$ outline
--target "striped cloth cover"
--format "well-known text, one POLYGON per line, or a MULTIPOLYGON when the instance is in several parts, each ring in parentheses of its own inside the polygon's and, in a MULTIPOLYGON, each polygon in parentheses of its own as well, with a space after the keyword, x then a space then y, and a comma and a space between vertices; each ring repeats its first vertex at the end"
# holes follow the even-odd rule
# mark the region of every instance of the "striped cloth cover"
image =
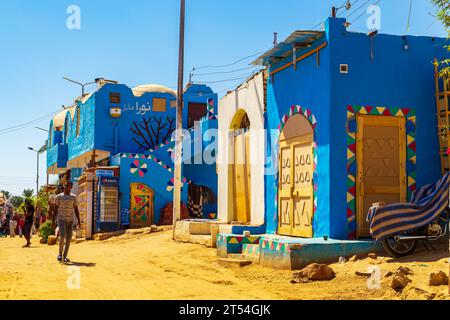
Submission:
POLYGON ((414 230, 427 225, 431 223, 440 216, 445 209, 449 207, 450 174, 447 174, 434 184, 425 186, 413 193, 410 203, 398 204, 391 204, 384 207, 373 207, 369 209, 368 220, 370 224, 370 231, 374 239, 381 240, 389 236, 414 230))

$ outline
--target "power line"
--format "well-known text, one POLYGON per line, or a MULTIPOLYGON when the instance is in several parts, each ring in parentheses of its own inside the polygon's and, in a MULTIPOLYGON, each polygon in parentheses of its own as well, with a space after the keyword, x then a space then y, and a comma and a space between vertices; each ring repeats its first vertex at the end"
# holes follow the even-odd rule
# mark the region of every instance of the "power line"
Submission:
POLYGON ((236 78, 224 79, 220 80, 210 81, 194 82, 194 84, 210 84, 219 83, 228 82, 232 81, 245 79, 256 73, 260 68, 258 67, 252 72, 251 73, 239 76, 234 77, 236 78))
POLYGON ((413 4, 413 0, 410 0, 410 3, 408 17, 407 24, 406 28, 405 35, 407 35, 410 29, 410 25, 412 10, 413 4))
MULTIPOLYGON (((365 9, 361 14, 352 21, 351 20, 351 24, 352 24, 358 20, 364 15, 366 14, 366 13, 365 9)), ((371 0, 367 1, 359 8, 361 8, 371 1, 371 0)), ((376 5, 382 1, 383 0, 378 0, 373 4, 376 5)))
POLYGON ((366 5, 372 1, 370 0, 366 0, 364 3, 357 8, 355 9, 351 12, 349 14, 347 17, 347 19, 354 15, 356 13, 361 9, 365 7, 366 6, 368 6, 366 5))
POLYGON ((224 68, 236 65, 241 62, 253 57, 258 56, 256 55, 261 55, 267 51, 260 51, 262 52, 255 53, 253 54, 240 59, 232 63, 221 65, 213 65, 197 67, 193 68, 193 71, 202 69, 215 68, 224 68))
POLYGON ((38 118, 21 124, 6 128, 2 129, 0 129, 0 135, 2 135, 18 131, 31 126, 41 121, 46 119, 51 116, 52 116, 57 112, 53 112, 51 113, 38 118))
POLYGON ((222 71, 207 73, 193 73, 192 76, 205 76, 221 74, 228 74, 237 72, 247 70, 255 68, 253 67, 255 66, 250 66, 248 67, 234 70, 226 71, 222 71))

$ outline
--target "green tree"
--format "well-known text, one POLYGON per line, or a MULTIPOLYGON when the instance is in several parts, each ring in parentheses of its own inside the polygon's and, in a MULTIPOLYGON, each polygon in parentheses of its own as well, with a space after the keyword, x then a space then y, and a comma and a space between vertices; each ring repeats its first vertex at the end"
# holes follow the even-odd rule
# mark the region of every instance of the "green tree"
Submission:
POLYGON ((11 194, 10 192, 5 190, 1 190, 0 193, 4 193, 3 194, 7 200, 11 198, 11 194))
MULTIPOLYGON (((434 5, 439 9, 437 13, 436 18, 440 20, 444 25, 448 34, 449 39, 450 37, 450 0, 431 0, 434 5)), ((436 62, 440 68, 439 72, 439 76, 447 80, 450 79, 450 59, 444 59, 444 60, 436 62)), ((445 47, 450 53, 450 46, 445 46, 445 47)))
POLYGON ((22 195, 23 197, 28 199, 33 197, 34 193, 34 190, 32 189, 24 189, 22 193, 22 195))
POLYGON ((19 196, 12 196, 10 199, 10 201, 12 205, 15 209, 19 209, 22 205, 24 202, 24 198, 19 196))

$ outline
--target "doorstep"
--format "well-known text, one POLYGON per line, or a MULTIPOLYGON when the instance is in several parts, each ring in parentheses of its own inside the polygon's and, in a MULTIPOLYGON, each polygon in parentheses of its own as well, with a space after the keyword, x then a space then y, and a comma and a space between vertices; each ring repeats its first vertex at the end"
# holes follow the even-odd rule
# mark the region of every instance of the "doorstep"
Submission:
POLYGON ((331 239, 325 240, 322 238, 309 239, 289 237, 274 235, 264 235, 260 241, 260 264, 263 266, 278 269, 298 270, 312 263, 322 263, 337 262, 340 257, 344 257, 348 258, 357 255, 365 255, 371 252, 381 252, 382 248, 380 243, 371 240, 365 241, 357 241, 337 240, 331 239))

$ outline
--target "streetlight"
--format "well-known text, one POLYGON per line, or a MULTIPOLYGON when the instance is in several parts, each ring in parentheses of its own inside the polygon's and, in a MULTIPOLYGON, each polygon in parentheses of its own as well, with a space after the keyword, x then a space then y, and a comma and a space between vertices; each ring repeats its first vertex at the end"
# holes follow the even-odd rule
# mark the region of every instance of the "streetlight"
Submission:
POLYGON ((32 151, 36 152, 37 156, 37 166, 36 183, 36 196, 38 196, 39 190, 39 159, 40 151, 35 149, 31 147, 28 147, 29 150, 32 151))
POLYGON ((84 83, 84 84, 71 79, 67 77, 63 77, 64 80, 74 83, 82 87, 82 93, 81 98, 83 98, 85 94, 85 87, 89 85, 95 84, 97 82, 92 82, 84 83))

